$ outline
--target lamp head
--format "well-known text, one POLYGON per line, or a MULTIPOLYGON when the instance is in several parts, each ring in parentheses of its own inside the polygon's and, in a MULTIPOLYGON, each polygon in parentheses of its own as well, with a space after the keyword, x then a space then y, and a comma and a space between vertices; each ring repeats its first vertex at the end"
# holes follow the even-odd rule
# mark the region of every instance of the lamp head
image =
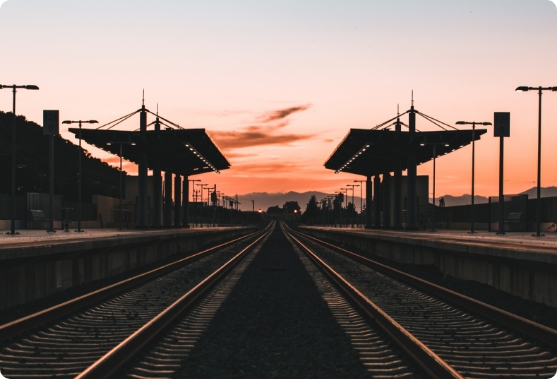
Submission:
POLYGON ((30 90, 39 90, 39 87, 35 85, 27 85, 26 84, 25 89, 30 90))
POLYGON ((529 90, 529 87, 525 86, 520 86, 518 87, 517 87, 515 91, 525 92, 529 90))
POLYGON ((552 86, 551 91, 557 91, 557 87, 553 87, 552 86))
POLYGON ((98 123, 98 121, 96 120, 90 120, 87 122, 93 124, 94 123, 98 123))
POLYGON ((458 121, 457 120, 456 125, 464 125, 468 123, 464 121, 463 121, 458 121))
POLYGON ((485 122, 481 123, 481 125, 488 126, 488 125, 492 125, 492 123, 490 122, 485 122))
POLYGON ((73 122, 69 120, 66 120, 61 123, 63 124, 70 124, 73 122))

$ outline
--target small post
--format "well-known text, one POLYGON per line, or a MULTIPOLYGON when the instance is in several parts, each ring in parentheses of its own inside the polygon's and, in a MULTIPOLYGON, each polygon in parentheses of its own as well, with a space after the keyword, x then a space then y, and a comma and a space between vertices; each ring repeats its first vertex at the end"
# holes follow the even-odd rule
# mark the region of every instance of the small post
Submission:
POLYGON ((51 233, 55 232, 53 225, 53 213, 54 207, 53 203, 54 191, 54 136, 59 134, 59 110, 43 110, 43 135, 49 136, 49 226, 47 232, 51 233))
POLYGON ((499 179, 499 226, 497 234, 500 235, 504 235, 504 201, 503 186, 504 182, 503 178, 504 164, 504 137, 510 137, 510 112, 494 112, 494 137, 500 137, 500 146, 499 179))

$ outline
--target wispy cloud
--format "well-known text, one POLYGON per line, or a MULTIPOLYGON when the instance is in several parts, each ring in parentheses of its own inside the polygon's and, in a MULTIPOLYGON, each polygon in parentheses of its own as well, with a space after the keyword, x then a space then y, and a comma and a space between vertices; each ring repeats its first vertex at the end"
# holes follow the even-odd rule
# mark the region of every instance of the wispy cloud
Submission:
POLYGON ((302 105, 273 111, 269 111, 265 113, 258 118, 264 123, 281 120, 285 118, 291 114, 309 109, 311 107, 311 103, 306 105, 302 105))
POLYGON ((314 134, 280 133, 278 131, 288 125, 289 121, 284 119, 292 113, 303 111, 309 108, 311 105, 302 105, 266 112, 257 118, 264 124, 273 123, 269 125, 252 125, 233 131, 214 131, 208 132, 222 150, 226 150, 257 146, 270 145, 287 145, 294 142, 302 140, 306 140, 314 137, 314 134))

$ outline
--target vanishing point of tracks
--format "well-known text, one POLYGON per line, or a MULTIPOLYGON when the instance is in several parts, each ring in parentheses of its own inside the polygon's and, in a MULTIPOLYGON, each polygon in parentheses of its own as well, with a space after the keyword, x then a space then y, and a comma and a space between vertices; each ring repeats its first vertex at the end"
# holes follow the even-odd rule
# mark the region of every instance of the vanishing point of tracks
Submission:
MULTIPOLYGON (((550 378, 557 370, 557 331, 526 320, 413 277, 312 237, 295 232, 283 224, 273 235, 284 233, 314 284, 317 291, 351 343, 368 375, 373 378, 550 378)), ((7 378, 106 378, 112 376, 134 378, 171 378, 183 368, 184 360, 194 348, 217 311, 260 249, 266 249, 264 244, 275 227, 274 223, 263 233, 203 252, 165 269, 138 279, 120 283, 118 288, 104 289, 54 308, 0 327, 0 369, 7 378)), ((268 275, 295 275, 286 267, 267 267, 268 275)), ((277 368, 267 377, 286 377, 277 368)), ((255 316, 249 329, 259 327, 255 316)), ((239 337, 248 331, 240 329, 234 331, 239 337)))

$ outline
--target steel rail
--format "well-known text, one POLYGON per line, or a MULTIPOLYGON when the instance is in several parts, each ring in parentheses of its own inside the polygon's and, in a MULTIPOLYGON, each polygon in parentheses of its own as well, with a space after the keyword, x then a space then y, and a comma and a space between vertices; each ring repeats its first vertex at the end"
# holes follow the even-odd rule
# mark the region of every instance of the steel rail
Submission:
POLYGON ((322 260, 290 232, 283 228, 284 232, 297 243, 300 248, 312 259, 327 277, 347 296, 381 327, 393 340, 404 351, 433 378, 438 379, 446 379, 450 378, 461 379, 465 379, 440 357, 415 337, 379 307, 322 260))
POLYGON ((46 323, 93 304, 100 301, 163 275, 195 261, 211 253, 260 233, 262 231, 257 231, 210 248, 152 270, 146 272, 99 289, 78 297, 35 313, 2 325, 0 325, 0 343, 1 343, 46 323))
POLYGON ((272 231, 272 228, 265 228, 265 233, 211 274, 158 315, 111 350, 80 374, 74 379, 100 379, 109 378, 129 360, 168 327, 172 323, 199 300, 243 258, 253 248, 272 231))
POLYGON ((298 231, 295 232, 318 243, 326 246, 356 261, 417 288, 418 288, 445 300, 495 321, 509 328, 534 338, 553 347, 557 347, 557 330, 545 326, 464 295, 403 272, 335 245, 298 231))

